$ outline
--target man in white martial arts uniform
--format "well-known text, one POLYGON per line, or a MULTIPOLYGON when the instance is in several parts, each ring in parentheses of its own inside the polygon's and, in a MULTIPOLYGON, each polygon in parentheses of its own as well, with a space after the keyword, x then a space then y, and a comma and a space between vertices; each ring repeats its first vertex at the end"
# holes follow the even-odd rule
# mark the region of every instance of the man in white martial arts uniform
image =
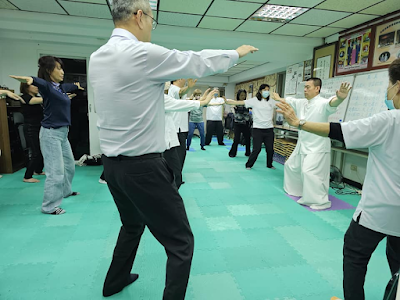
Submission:
MULTIPOLYGON (((310 206, 311 209, 320 210, 331 208, 331 203, 328 198, 330 167, 331 144, 329 138, 317 136, 307 132, 299 130, 297 145, 284 167, 284 191, 290 195, 302 197, 297 202, 300 204, 310 206)), ((336 112, 337 108, 344 100, 348 95, 350 89, 346 84, 342 84, 340 88, 332 98, 326 99, 320 96, 320 92, 322 84, 321 79, 317 78, 311 78, 305 83, 304 94, 306 99, 297 99, 289 97, 284 99, 288 104, 292 106, 296 113, 300 118, 300 128, 306 121, 315 122, 327 122, 330 115, 336 112)), ((273 98, 278 101, 282 100, 277 93, 273 93, 273 98)))
MULTIPOLYGON (((177 149, 177 153, 179 158, 180 164, 180 174, 182 173, 186 156, 186 140, 188 135, 189 127, 189 118, 188 111, 184 110, 185 111, 175 111, 171 113, 176 129, 176 133, 178 137, 180 145, 177 149)), ((188 92, 196 85, 197 80, 189 79, 187 81, 187 86, 185 86, 187 80, 183 79, 172 80, 168 91, 168 95, 178 100, 186 100, 188 92)), ((184 183, 181 177, 181 184, 184 183)))
POLYGON ((164 153, 164 157, 174 174, 175 179, 175 183, 178 189, 179 189, 182 184, 182 176, 181 163, 179 155, 179 151, 180 143, 178 136, 176 132, 176 126, 174 117, 176 112, 184 112, 188 113, 190 110, 199 108, 205 106, 209 103, 213 96, 215 90, 211 93, 209 93, 210 89, 208 89, 199 100, 182 100, 176 99, 168 95, 164 95, 165 117, 165 133, 166 149, 164 153))

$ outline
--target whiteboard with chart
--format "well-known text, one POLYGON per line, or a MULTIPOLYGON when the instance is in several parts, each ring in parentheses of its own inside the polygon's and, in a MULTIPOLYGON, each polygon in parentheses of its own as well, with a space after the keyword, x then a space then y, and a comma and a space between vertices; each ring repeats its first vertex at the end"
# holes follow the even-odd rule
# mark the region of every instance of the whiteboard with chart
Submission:
POLYGON ((388 72, 386 68, 384 70, 376 72, 356 75, 345 117, 345 121, 350 121, 369 117, 377 113, 387 110, 384 100, 388 85, 388 72))
MULTIPOLYGON (((348 82, 352 87, 354 80, 354 75, 348 76, 339 76, 323 80, 322 81, 322 87, 320 95, 324 98, 328 99, 336 95, 336 91, 339 89, 342 82, 348 82)), ((343 122, 345 118, 346 108, 348 107, 349 99, 351 96, 351 92, 348 97, 340 104, 336 112, 329 117, 328 122, 343 122)))

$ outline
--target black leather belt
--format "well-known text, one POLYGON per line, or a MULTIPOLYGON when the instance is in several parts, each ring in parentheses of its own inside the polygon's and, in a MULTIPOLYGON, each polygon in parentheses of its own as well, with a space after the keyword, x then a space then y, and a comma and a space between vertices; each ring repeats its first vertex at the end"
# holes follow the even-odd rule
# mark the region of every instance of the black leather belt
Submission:
POLYGON ((139 156, 126 156, 120 155, 116 157, 112 157, 104 156, 112 160, 116 160, 121 161, 126 160, 130 161, 139 160, 144 160, 158 158, 163 157, 163 154, 161 153, 148 153, 150 154, 146 154, 139 156))

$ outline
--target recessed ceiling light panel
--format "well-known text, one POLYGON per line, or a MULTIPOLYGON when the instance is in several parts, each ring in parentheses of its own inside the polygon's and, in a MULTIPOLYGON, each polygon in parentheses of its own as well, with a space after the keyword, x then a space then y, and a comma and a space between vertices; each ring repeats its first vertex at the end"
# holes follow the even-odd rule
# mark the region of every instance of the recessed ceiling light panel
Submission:
POLYGON ((285 23, 288 22, 309 10, 308 8, 296 7, 287 6, 273 5, 265 5, 249 19, 257 21, 277 22, 281 22, 285 23))

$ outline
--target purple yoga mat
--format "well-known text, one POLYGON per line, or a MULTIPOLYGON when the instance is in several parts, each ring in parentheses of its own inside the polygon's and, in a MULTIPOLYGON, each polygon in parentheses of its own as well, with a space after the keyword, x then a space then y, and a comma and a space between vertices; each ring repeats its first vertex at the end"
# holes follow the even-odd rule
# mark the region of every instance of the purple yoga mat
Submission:
MULTIPOLYGON (((329 195, 329 199, 332 203, 332 204, 331 208, 323 210, 315 210, 310 208, 310 207, 303 205, 302 206, 308 210, 311 211, 315 212, 318 211, 331 211, 340 210, 351 209, 355 209, 355 207, 335 197, 331 195, 329 195)), ((292 195, 287 195, 288 197, 297 202, 301 197, 291 196, 292 195)))

